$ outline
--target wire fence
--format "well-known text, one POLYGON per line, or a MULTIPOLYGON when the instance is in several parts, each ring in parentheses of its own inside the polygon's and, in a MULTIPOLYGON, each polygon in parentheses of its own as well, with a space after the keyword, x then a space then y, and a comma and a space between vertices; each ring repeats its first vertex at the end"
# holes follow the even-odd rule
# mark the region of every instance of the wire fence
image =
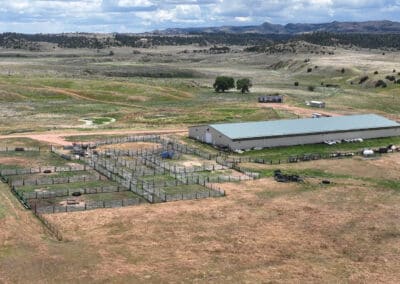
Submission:
POLYGON ((51 173, 69 172, 86 171, 92 169, 88 166, 86 165, 82 165, 76 164, 78 165, 68 166, 59 167, 53 166, 47 166, 34 168, 14 169, 4 169, 0 170, 0 175, 5 176, 21 175, 30 174, 51 173))
POLYGON ((2 145, 4 146, 0 146, 0 152, 45 152, 45 151, 47 152, 51 150, 48 146, 34 147, 18 146, 2 145))
POLYGON ((105 140, 89 143, 90 148, 91 147, 96 147, 105 145, 118 144, 134 142, 147 142, 160 143, 161 141, 161 136, 159 135, 143 135, 141 136, 134 136, 120 137, 110 138, 105 140))
POLYGON ((38 218, 49 231, 58 241, 62 241, 64 239, 62 234, 60 230, 53 224, 47 220, 43 214, 37 211, 34 211, 34 215, 38 218))
POLYGON ((119 186, 105 186, 101 187, 96 187, 76 188, 72 189, 68 188, 53 190, 48 189, 39 191, 32 192, 28 192, 20 189, 18 187, 14 187, 14 191, 18 193, 18 195, 25 200, 34 199, 47 199, 61 197, 72 196, 77 194, 82 195, 96 194, 105 193, 111 193, 129 191, 129 189, 125 187, 119 186))
POLYGON ((8 182, 11 187, 32 186, 52 185, 61 184, 66 184, 80 182, 85 182, 105 180, 99 173, 93 172, 92 173, 85 175, 65 177, 49 177, 35 178, 33 177, 17 179, 12 179, 8 178, 8 182))
POLYGON ((133 198, 129 199, 112 200, 92 201, 86 201, 71 205, 52 205, 42 206, 38 203, 34 203, 31 205, 32 210, 35 214, 39 213, 40 214, 48 214, 68 212, 75 212, 107 208, 117 208, 131 206, 136 206, 141 204, 144 202, 139 198, 133 198))

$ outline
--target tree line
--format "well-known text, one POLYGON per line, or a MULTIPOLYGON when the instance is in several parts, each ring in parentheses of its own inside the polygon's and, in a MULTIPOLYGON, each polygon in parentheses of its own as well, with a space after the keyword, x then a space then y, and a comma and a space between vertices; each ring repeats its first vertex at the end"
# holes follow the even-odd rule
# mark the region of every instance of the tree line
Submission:
POLYGON ((94 34, 77 33, 75 34, 34 34, 4 33, 0 34, 0 47, 6 48, 27 49, 31 47, 37 48, 37 43, 42 42, 52 43, 61 48, 83 48, 100 49, 123 46, 137 48, 141 47, 162 46, 171 46, 190 45, 207 46, 222 45, 226 46, 231 45, 247 46, 246 50, 250 52, 261 52, 265 51, 265 47, 272 47, 278 44, 290 44, 296 42, 303 41, 317 45, 330 46, 352 46, 375 49, 383 48, 400 50, 400 34, 370 34, 317 32, 306 34, 297 35, 281 34, 258 34, 254 33, 244 34, 220 33, 191 33, 183 35, 143 34, 112 34, 102 37, 98 37, 94 34))

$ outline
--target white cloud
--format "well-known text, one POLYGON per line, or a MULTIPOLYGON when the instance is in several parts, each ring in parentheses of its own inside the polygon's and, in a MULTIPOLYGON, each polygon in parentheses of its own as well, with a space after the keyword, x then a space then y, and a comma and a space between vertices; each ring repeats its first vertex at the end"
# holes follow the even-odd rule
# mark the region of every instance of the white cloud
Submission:
POLYGON ((400 20, 400 0, 28 0, 0 0, 0 31, 37 32, 78 31, 130 31, 134 32, 172 27, 195 26, 215 26, 222 25, 259 24, 266 21, 282 24, 292 22, 327 22, 335 20, 342 21, 378 20, 383 19, 400 20))

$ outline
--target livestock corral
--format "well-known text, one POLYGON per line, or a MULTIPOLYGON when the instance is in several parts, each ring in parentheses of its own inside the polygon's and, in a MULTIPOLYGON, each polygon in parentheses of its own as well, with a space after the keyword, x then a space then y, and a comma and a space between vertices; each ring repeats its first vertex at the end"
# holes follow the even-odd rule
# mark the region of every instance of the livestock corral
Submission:
POLYGON ((223 197, 226 193, 217 185, 222 182, 249 180, 257 178, 257 174, 248 172, 240 173, 233 169, 235 163, 228 163, 218 155, 207 153, 180 143, 167 137, 153 136, 135 136, 105 140, 83 145, 59 148, 52 146, 44 151, 42 150, 22 147, 16 148, 10 147, 4 148, 9 156, 18 155, 22 157, 31 156, 34 152, 39 160, 43 155, 48 155, 47 164, 41 164, 37 167, 27 168, 11 164, 2 166, 0 173, 2 179, 8 183, 12 191, 26 207, 33 210, 35 214, 83 211, 99 208, 108 208, 138 205, 144 203, 154 203, 215 197, 223 197))

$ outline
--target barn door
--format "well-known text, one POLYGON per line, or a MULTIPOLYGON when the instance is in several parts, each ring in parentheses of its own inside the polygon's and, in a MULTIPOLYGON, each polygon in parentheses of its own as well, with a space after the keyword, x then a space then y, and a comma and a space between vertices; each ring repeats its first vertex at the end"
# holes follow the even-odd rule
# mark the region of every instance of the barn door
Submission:
POLYGON ((208 144, 212 144, 212 133, 208 132, 206 132, 205 135, 205 142, 208 144))

